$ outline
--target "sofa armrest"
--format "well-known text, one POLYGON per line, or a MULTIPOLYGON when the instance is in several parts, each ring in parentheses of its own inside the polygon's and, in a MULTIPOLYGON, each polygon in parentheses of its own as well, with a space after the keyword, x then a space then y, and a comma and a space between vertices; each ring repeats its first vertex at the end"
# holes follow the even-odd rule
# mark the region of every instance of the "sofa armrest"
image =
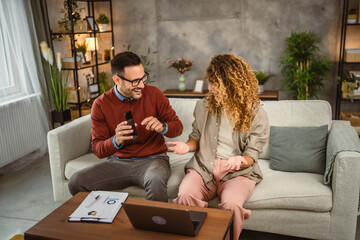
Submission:
POLYGON ((331 239, 354 239, 356 231, 357 217, 359 202, 360 178, 360 140, 354 128, 346 124, 338 124, 332 126, 328 137, 327 150, 327 165, 324 180, 326 184, 330 179, 333 193, 333 207, 330 214, 330 233, 331 239))
POLYGON ((91 144, 91 124, 90 115, 85 115, 87 116, 82 117, 48 132, 47 136, 49 153, 50 166, 54 193, 54 197, 55 201, 62 199, 63 193, 58 191, 59 189, 63 189, 62 186, 66 180, 65 177, 65 166, 68 161, 76 158, 86 154, 89 152, 91 144))
POLYGON ((332 180, 333 202, 333 207, 331 211, 331 217, 330 228, 332 239, 354 239, 356 231, 357 218, 359 203, 360 175, 359 176, 360 168, 360 152, 353 152, 343 151, 336 155, 332 180))

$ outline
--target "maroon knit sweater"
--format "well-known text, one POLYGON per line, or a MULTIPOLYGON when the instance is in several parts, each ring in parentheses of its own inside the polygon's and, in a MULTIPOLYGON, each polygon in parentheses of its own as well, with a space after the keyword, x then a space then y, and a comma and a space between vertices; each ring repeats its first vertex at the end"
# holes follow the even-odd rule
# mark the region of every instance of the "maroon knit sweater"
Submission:
POLYGON ((104 93, 94 101, 91 112, 91 122, 92 146, 94 154, 99 158, 105 158, 114 155, 120 158, 135 158, 152 156, 157 154, 166 153, 167 149, 163 135, 154 131, 147 130, 141 123, 146 117, 153 116, 157 118, 160 122, 168 124, 168 130, 165 136, 172 138, 178 136, 182 133, 183 127, 181 122, 174 111, 170 106, 169 101, 159 89, 153 86, 146 85, 142 92, 142 96, 139 100, 125 101, 121 101, 116 95, 114 88, 104 93), (136 129, 138 136, 135 140, 125 141, 121 149, 117 150, 112 143, 113 136, 115 135, 115 129, 118 124, 125 120, 124 113, 131 110, 133 115, 134 121, 137 125, 136 129))

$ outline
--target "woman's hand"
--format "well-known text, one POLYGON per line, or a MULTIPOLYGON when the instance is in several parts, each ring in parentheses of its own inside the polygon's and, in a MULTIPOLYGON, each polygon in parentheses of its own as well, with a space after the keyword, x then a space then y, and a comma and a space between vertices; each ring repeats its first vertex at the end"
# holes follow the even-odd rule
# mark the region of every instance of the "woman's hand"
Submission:
POLYGON ((175 145, 168 148, 168 149, 172 151, 176 154, 180 154, 181 155, 188 153, 190 150, 190 148, 188 144, 184 142, 178 141, 175 141, 171 142, 167 142, 168 145, 175 145))
POLYGON ((227 162, 227 167, 229 167, 230 171, 239 171, 242 167, 244 165, 248 165, 248 163, 246 159, 242 156, 233 156, 229 158, 227 162))

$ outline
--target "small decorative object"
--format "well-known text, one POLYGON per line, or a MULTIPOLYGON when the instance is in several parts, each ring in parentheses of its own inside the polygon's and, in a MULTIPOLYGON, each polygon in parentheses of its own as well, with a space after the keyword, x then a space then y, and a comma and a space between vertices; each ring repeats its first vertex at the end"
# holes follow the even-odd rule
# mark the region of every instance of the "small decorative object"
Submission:
POLYGON ((97 20, 96 21, 99 25, 100 32, 103 32, 107 30, 107 25, 109 22, 109 18, 104 14, 100 14, 97 20))
POLYGON ((54 64, 53 53, 51 49, 47 46, 46 42, 41 42, 40 45, 41 51, 44 58, 48 63, 49 68, 50 72, 50 77, 51 83, 50 88, 51 94, 55 108, 52 114, 53 122, 60 122, 62 125, 66 121, 70 120, 70 116, 69 111, 67 104, 68 100, 68 95, 66 89, 65 90, 66 83, 63 82, 63 78, 61 70, 62 68, 61 54, 57 52, 56 60, 56 64, 54 64), (61 113, 54 113, 59 112, 61 113))
POLYGON ((196 79, 195 82, 193 90, 193 93, 203 93, 205 82, 205 80, 203 79, 196 79))
POLYGON ((347 23, 350 24, 355 24, 357 19, 357 10, 355 9, 350 9, 348 12, 347 19, 347 23))
POLYGON ((95 22, 93 17, 86 17, 86 19, 88 23, 89 27, 91 31, 95 31, 93 30, 97 31, 99 30, 97 25, 96 22, 95 22))
MULTIPOLYGON (((75 64, 74 57, 65 57, 67 58, 62 58, 61 60, 63 69, 75 69, 75 64)), ((76 61, 77 68, 81 67, 82 65, 81 59, 78 55, 76 58, 77 63, 76 61)))
POLYGON ((85 40, 87 47, 87 51, 85 57, 86 57, 86 61, 89 62, 93 59, 96 59, 91 55, 93 55, 95 50, 98 50, 99 45, 98 43, 98 39, 93 37, 88 37, 90 38, 86 38, 85 40))
POLYGON ((89 99, 92 92, 93 92, 90 86, 91 85, 94 83, 94 75, 92 71, 89 71, 83 74, 85 76, 87 83, 87 96, 89 99))
POLYGON ((264 85, 269 79, 270 78, 275 75, 273 74, 267 74, 261 71, 253 70, 255 71, 253 71, 258 81, 260 90, 260 93, 263 93, 264 91, 264 85))
POLYGON ((86 62, 83 52, 78 52, 76 53, 77 55, 80 59, 82 64, 85 64, 86 62))
POLYGON ((89 89, 90 97, 91 98, 96 97, 98 96, 99 88, 98 84, 90 84, 88 88, 89 89))
POLYGON ((104 52, 104 61, 110 61, 111 59, 111 53, 110 55, 111 51, 110 49, 105 49, 104 52))
POLYGON ((360 95, 360 90, 359 92, 360 84, 360 72, 352 71, 346 71, 345 73, 344 71, 343 79, 341 87, 341 89, 343 93, 343 98, 348 99, 350 99, 352 102, 355 97, 357 99, 360 95))
POLYGON ((181 57, 171 62, 171 67, 173 67, 178 70, 179 74, 180 73, 178 89, 180 90, 178 91, 185 91, 186 89, 186 80, 184 74, 186 71, 190 71, 193 64, 193 62, 188 59, 185 59, 181 57))

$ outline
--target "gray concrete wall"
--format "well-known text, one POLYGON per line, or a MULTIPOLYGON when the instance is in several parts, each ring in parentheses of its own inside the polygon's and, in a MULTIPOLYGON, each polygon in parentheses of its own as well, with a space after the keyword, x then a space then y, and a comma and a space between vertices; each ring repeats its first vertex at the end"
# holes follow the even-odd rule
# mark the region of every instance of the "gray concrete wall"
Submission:
MULTIPOLYGON (((314 31, 321 39, 320 49, 322 54, 328 57, 332 62, 333 69, 328 75, 324 88, 320 93, 318 98, 328 100, 335 108, 337 63, 339 48, 339 36, 340 30, 342 1, 334 0, 223 0, 113 0, 113 15, 116 53, 124 50, 123 44, 131 44, 132 50, 138 54, 146 54, 148 47, 152 50, 157 50, 158 54, 154 54, 150 57, 155 63, 151 70, 151 76, 156 75, 154 85, 163 90, 177 87, 179 75, 175 69, 169 67, 170 61, 179 57, 190 58, 195 63, 191 71, 185 73, 187 80, 187 87, 192 89, 195 79, 204 77, 205 70, 212 56, 216 54, 229 53, 241 56, 256 70, 269 71, 277 75, 264 84, 267 90, 276 89, 280 90, 280 99, 288 99, 287 93, 282 85, 282 77, 279 63, 286 45, 285 38, 289 37, 292 31, 314 31)), ((56 2, 61 0, 50 0, 56 2)), ((59 17, 54 14, 54 18, 59 17)))
POLYGON ((187 87, 192 89, 195 78, 202 78, 211 57, 216 54, 229 53, 241 56, 255 69, 265 71, 269 70, 277 75, 266 83, 266 89, 280 89, 280 99, 287 99, 287 95, 282 86, 279 63, 285 47, 285 38, 289 36, 292 31, 314 31, 322 40, 320 45, 321 53, 327 56, 333 63, 333 69, 325 83, 325 89, 321 91, 319 97, 334 103, 335 93, 336 60, 337 62, 340 15, 340 2, 336 0, 321 0, 317 1, 307 0, 259 0, 255 1, 247 0, 164 0, 114 0, 113 4, 118 14, 114 14, 115 24, 116 52, 123 50, 120 41, 130 42, 134 46, 133 50, 139 53, 144 53, 149 46, 157 50, 158 54, 153 58, 156 64, 152 71, 156 72, 157 78, 154 84, 163 90, 170 88, 177 88, 177 81, 178 75, 175 69, 168 67, 171 60, 180 57, 188 58, 194 61, 193 69, 185 74, 187 79, 187 87))

